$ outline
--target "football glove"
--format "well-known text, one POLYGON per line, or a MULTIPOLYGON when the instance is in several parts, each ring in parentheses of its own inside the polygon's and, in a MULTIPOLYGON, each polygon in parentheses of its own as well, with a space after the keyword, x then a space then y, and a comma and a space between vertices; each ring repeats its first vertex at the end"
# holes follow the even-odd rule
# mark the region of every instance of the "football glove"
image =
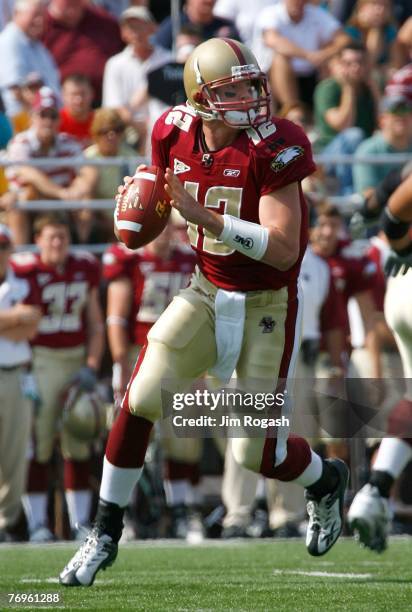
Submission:
POLYGON ((411 267, 412 269, 412 251, 408 254, 402 255, 399 254, 394 251, 391 251, 387 259, 384 268, 386 276, 395 276, 401 272, 404 276, 411 267))
POLYGON ((84 366, 76 373, 71 382, 78 385, 81 390, 86 391, 93 391, 97 383, 97 374, 95 370, 87 366, 84 366))

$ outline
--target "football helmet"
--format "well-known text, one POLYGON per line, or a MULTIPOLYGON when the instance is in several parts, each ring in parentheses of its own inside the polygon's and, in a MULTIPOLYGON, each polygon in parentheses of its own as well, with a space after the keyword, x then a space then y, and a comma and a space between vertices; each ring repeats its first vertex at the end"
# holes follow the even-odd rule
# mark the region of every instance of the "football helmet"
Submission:
POLYGON ((257 125, 269 119, 270 115, 270 96, 267 83, 267 77, 260 69, 253 53, 246 46, 239 42, 228 38, 212 38, 197 46, 186 62, 184 70, 184 85, 189 105, 193 107, 198 115, 206 120, 221 120, 231 127, 246 128, 257 125), (218 89, 233 83, 248 83, 248 96, 238 95, 235 100, 222 100, 218 89))
POLYGON ((99 437, 106 428, 107 417, 105 404, 96 392, 84 392, 79 384, 72 384, 65 389, 62 395, 62 403, 63 407, 62 420, 63 426, 68 433, 80 441, 91 442, 99 437))

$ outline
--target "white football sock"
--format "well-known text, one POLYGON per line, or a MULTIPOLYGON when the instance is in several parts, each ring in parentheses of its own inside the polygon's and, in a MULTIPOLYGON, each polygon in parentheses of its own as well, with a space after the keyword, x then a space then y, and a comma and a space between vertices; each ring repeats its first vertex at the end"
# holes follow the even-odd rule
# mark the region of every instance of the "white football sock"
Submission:
POLYGON ((188 479, 180 479, 174 480, 164 479, 164 487, 167 505, 171 507, 181 504, 188 504, 190 500, 190 497, 192 497, 191 492, 192 485, 188 479))
POLYGON ((260 477, 257 484, 256 493, 256 499, 266 499, 266 481, 264 477, 260 477))
POLYGON ((90 490, 65 490, 65 496, 67 504, 69 519, 71 528, 75 529, 77 524, 82 525, 87 525, 90 521, 90 512, 92 495, 90 490))
POLYGON ((306 488, 312 485, 319 480, 322 474, 323 466, 321 457, 312 450, 311 451, 311 461, 299 477, 291 481, 300 485, 306 488))
POLYGON ((129 503, 135 485, 138 481, 143 470, 143 467, 137 468, 124 468, 118 467, 110 463, 106 457, 104 457, 103 472, 100 489, 100 498, 105 501, 119 505, 121 507, 126 507, 129 503))
POLYGON ((30 533, 34 532, 39 527, 47 526, 47 493, 43 492, 38 493, 27 493, 22 498, 22 502, 25 512, 27 518, 28 526, 30 533))
POLYGON ((407 443, 401 439, 397 438, 383 438, 380 446, 375 461, 372 466, 373 470, 388 472, 396 480, 403 470, 412 458, 412 447, 407 443))

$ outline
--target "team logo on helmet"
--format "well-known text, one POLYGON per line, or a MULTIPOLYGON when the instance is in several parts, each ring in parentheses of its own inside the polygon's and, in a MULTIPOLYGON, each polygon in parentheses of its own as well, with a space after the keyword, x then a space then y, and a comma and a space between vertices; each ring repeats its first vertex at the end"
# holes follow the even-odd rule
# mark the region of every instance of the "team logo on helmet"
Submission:
POLYGON ((293 162, 304 154, 304 149, 300 146, 292 146, 284 149, 277 153, 273 159, 271 163, 271 167, 274 172, 278 172, 288 165, 293 162))

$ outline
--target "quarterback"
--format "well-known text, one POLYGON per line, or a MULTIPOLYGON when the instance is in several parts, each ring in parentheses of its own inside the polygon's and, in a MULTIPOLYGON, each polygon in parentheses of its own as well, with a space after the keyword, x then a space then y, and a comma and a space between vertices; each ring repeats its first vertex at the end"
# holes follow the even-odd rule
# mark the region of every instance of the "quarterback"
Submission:
POLYGON ((385 549, 391 516, 388 500, 392 486, 412 458, 412 268, 412 239, 410 227, 412 220, 412 175, 410 174, 391 195, 383 214, 383 228, 393 250, 389 256, 385 267, 389 277, 385 301, 385 317, 394 334, 402 361, 406 387, 405 396, 394 407, 389 415, 387 431, 389 437, 383 439, 379 448, 368 483, 357 493, 349 510, 348 521, 361 543, 372 550, 379 552, 385 549))
MULTIPOLYGON (((175 380, 176 391, 184 392, 188 381, 198 378, 208 371, 225 383, 235 370, 239 386, 250 392, 281 392, 292 376, 299 344, 301 304, 297 280, 307 241, 307 210, 300 184, 315 169, 308 140, 299 127, 286 120, 269 119, 270 100, 266 79, 249 49, 235 40, 221 38, 208 40, 197 47, 185 63, 184 82, 188 102, 165 112, 155 124, 152 135, 152 163, 164 169, 167 188, 173 205, 187 221, 190 242, 197 255, 197 266, 189 287, 178 294, 150 330, 145 347, 141 351, 122 403, 122 409, 111 431, 106 449, 98 509, 94 526, 85 542, 60 574, 60 583, 69 586, 90 586, 99 570, 111 565, 116 557, 124 509, 141 472, 153 422, 161 417, 161 380, 175 380)), ((238 463, 267 477, 296 482, 305 487, 309 519, 306 543, 309 553, 317 556, 326 553, 336 541, 342 529, 343 498, 348 478, 348 468, 339 460, 322 461, 303 438, 290 435, 287 426, 271 429, 263 438, 238 438, 233 440, 233 453, 238 463)), ((280 416, 287 415, 290 405, 287 401, 280 416)))

